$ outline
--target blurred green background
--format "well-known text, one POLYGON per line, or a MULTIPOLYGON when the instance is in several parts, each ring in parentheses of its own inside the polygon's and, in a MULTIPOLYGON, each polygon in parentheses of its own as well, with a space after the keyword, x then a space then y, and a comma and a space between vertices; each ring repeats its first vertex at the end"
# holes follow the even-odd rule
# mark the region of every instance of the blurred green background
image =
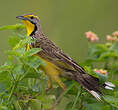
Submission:
MULTIPOLYGON (((114 31, 118 30, 118 13, 117 15, 118 8, 117 3, 118 5, 118 0, 1 0, 0 5, 0 11, 1 15, 0 16, 0 26, 6 25, 10 25, 15 24, 21 22, 15 18, 18 15, 33 13, 37 14, 40 17, 41 21, 42 27, 47 36, 54 41, 67 53, 79 62, 81 62, 85 59, 87 55, 88 45, 87 39, 85 37, 85 32, 90 30, 96 32, 99 36, 102 42, 106 39, 106 34, 110 34, 114 31)), ((8 44, 8 37, 11 33, 11 31, 0 31, 0 64, 2 64, 5 60, 7 58, 5 52, 9 47, 8 44)))

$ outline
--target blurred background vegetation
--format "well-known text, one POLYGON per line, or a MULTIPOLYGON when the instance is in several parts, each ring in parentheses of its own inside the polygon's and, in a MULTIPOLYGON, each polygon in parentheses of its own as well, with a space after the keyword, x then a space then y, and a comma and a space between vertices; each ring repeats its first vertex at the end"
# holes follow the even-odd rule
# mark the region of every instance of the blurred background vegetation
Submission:
MULTIPOLYGON (((5 25, 10 25, 15 24, 19 22, 15 17, 18 15, 26 14, 30 13, 34 13, 38 15, 40 17, 43 29, 47 36, 58 44, 62 49, 79 62, 82 62, 87 55, 87 48, 85 47, 88 47, 87 40, 85 37, 85 32, 91 30, 97 33, 101 33, 98 35, 101 39, 101 41, 103 41, 107 38, 103 37, 107 34, 109 34, 118 29, 118 16, 117 12, 118 8, 117 3, 118 5, 118 0, 85 0, 87 1, 81 0, 6 0, 1 0, 0 6, 1 20, 0 26, 5 25)), ((1 64, 5 61, 6 57, 5 52, 3 52, 9 48, 8 43, 8 35, 10 34, 10 30, 9 32, 4 31, 0 31, 0 60, 0 64, 1 64)))

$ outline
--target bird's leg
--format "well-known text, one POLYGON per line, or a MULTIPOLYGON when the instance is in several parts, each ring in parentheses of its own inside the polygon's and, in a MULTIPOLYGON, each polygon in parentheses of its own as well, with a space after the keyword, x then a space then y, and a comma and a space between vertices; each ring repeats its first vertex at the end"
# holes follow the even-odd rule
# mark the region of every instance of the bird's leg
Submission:
POLYGON ((28 52, 31 48, 31 45, 29 44, 26 45, 26 49, 28 52))
POLYGON ((63 89, 63 91, 56 100, 52 106, 51 110, 54 110, 55 107, 60 100, 64 94, 65 90, 66 92, 66 87, 62 81, 60 80, 58 76, 57 76, 54 78, 63 89))
POLYGON ((66 90, 66 86, 65 85, 58 76, 54 76, 53 78, 59 85, 64 91, 66 90))

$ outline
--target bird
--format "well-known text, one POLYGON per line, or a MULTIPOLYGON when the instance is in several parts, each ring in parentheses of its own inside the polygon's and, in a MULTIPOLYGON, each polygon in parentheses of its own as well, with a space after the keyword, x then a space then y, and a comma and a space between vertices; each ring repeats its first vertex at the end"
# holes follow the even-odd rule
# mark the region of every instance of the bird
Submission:
POLYGON ((48 89, 51 89, 52 87, 52 79, 56 81, 63 90, 65 91, 67 87, 66 86, 62 81, 60 77, 60 76, 69 79, 74 80, 77 82, 90 93, 98 100, 100 101, 101 99, 102 94, 103 96, 102 88, 107 89, 114 89, 112 88, 116 86, 110 82, 106 82, 103 84, 101 84, 99 79, 87 73, 83 67, 82 67, 74 60, 65 53, 64 53, 62 49, 61 49, 52 41, 46 36, 42 30, 41 24, 40 20, 38 16, 34 14, 23 14, 25 15, 17 16, 15 17, 22 20, 23 20, 27 30, 27 36, 32 37, 30 38, 36 39, 34 43, 29 44, 28 43, 26 47, 27 49, 28 50, 32 48, 41 48, 41 52, 40 50, 37 54, 36 52, 36 56, 38 56, 44 61, 46 65, 41 65, 41 68, 45 73, 48 77, 48 89))

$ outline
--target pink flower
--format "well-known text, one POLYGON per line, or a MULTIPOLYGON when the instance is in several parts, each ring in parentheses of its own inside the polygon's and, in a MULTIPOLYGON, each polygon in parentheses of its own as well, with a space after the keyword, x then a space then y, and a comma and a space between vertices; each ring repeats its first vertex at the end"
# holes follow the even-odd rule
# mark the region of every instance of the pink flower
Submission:
POLYGON ((115 41, 116 39, 116 38, 109 35, 107 35, 107 40, 110 41, 115 41))
POLYGON ((107 70, 99 69, 94 69, 94 71, 101 74, 106 75, 108 74, 107 70))
POLYGON ((86 34, 86 38, 88 38, 91 42, 98 41, 99 40, 98 36, 94 33, 90 31, 89 31, 84 34, 86 34))
POLYGON ((118 31, 116 31, 112 33, 113 36, 118 37, 118 31))

